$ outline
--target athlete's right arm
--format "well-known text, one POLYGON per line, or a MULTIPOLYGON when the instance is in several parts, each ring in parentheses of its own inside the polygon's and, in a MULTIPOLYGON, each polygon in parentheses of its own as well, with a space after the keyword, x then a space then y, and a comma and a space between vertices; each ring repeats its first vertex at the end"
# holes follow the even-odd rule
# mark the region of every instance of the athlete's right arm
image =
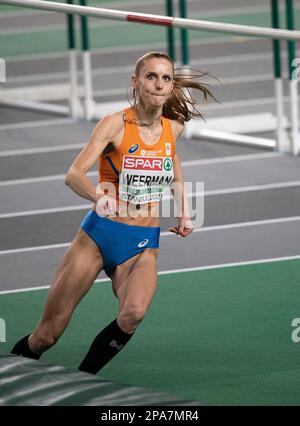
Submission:
POLYGON ((121 127, 123 123, 118 114, 112 114, 114 115, 105 116, 95 127, 87 144, 77 156, 67 172, 65 179, 65 184, 71 188, 75 193, 93 202, 97 202, 96 188, 86 174, 94 165, 101 154, 107 145, 115 140, 115 136, 121 130, 117 127, 121 127))

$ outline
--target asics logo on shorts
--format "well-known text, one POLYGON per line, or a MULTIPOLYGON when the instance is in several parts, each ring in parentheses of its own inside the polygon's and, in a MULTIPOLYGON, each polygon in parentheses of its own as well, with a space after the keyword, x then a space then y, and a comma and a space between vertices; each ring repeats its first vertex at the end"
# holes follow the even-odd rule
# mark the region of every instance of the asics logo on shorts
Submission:
POLYGON ((144 239, 146 240, 141 241, 138 245, 139 248, 143 247, 150 241, 148 239, 144 239))

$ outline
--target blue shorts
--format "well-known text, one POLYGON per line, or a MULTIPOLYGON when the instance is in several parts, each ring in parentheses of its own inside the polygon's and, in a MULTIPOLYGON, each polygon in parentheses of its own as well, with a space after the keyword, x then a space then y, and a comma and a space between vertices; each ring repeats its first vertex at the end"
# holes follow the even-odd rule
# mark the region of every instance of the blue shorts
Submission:
POLYGON ((104 262, 104 269, 107 275, 111 274, 117 265, 118 265, 148 248, 159 248, 160 227, 145 227, 128 225, 99 216, 94 210, 90 210, 86 215, 80 225, 80 226, 93 240, 98 246, 104 262))

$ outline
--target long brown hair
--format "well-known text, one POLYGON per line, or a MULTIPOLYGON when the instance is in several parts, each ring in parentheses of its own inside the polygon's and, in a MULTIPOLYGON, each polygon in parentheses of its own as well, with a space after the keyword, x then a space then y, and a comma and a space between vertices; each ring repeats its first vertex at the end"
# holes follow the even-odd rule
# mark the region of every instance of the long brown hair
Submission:
MULTIPOLYGON (((171 63, 173 71, 173 81, 174 87, 172 93, 163 107, 163 116, 170 119, 185 122, 197 117, 204 119, 203 114, 196 108, 196 101, 193 97, 190 89, 194 89, 200 92, 205 103, 211 98, 217 101, 216 99, 209 89, 207 83, 197 81, 196 79, 202 79, 206 76, 213 77, 207 72, 202 72, 198 70, 193 70, 186 68, 175 69, 173 61, 167 54, 160 52, 148 52, 137 60, 135 68, 135 74, 138 78, 141 69, 147 59, 148 60, 154 58, 162 58, 167 60, 171 63)), ((134 107, 136 106, 137 100, 137 90, 133 88, 134 107)))

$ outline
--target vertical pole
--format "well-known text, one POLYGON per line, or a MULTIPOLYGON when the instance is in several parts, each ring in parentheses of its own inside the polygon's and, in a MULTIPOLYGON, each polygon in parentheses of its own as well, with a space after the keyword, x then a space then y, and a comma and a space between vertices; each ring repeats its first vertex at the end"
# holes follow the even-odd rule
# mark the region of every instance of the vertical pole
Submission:
MULTIPOLYGON (((274 80, 274 84, 276 103, 277 129, 277 149, 281 152, 288 152, 291 150, 290 146, 290 142, 285 131, 284 126, 284 110, 283 87, 282 72, 281 68, 280 45, 280 40, 272 40, 273 48, 273 58, 274 80)), ((280 29, 278 0, 271 0, 271 12, 272 24, 273 28, 280 29)))
MULTIPOLYGON (((67 16, 68 34, 68 48, 71 49, 75 49, 75 32, 74 15, 68 14, 67 16)), ((73 4, 73 0, 67 0, 68 5, 69 4, 73 4)))
MULTIPOLYGON (((93 117, 94 109, 93 93, 92 84, 92 76, 91 57, 89 47, 88 19, 86 16, 81 16, 81 30, 83 57, 84 86, 85 88, 85 116, 88 121, 91 121, 93 117)), ((87 6, 87 0, 80 0, 80 6, 87 6)))
MULTIPOLYGON (((69 103, 70 109, 70 115, 74 118, 78 118, 82 116, 82 110, 79 98, 78 91, 77 61, 76 49, 75 32, 75 19, 74 15, 68 14, 67 17, 68 41, 69 56, 70 88, 70 99, 69 103)), ((67 4, 73 4, 73 0, 67 0, 67 4)))
MULTIPOLYGON (((294 155, 298 155, 300 152, 300 143, 298 111, 298 95, 297 80, 294 76, 295 45, 295 41, 288 41, 288 61, 289 77, 290 97, 291 113, 292 135, 292 150, 294 155)), ((293 0, 286 0, 286 9, 287 25, 287 29, 294 30, 294 9, 293 0)))
MULTIPOLYGON (((174 31, 175 31, 174 27, 170 26, 172 27, 167 27, 167 38, 168 54, 173 61, 175 62, 176 58, 175 47, 175 36, 174 31)), ((174 16, 173 0, 166 0, 166 12, 167 16, 174 16)))
MULTIPOLYGON (((188 36, 188 32, 187 29, 180 29, 181 49, 181 59, 182 65, 187 67, 186 73, 190 73, 190 69, 188 68, 189 62, 188 36)), ((184 0, 179 0, 179 14, 181 18, 187 18, 187 12, 186 1, 184 0)), ((184 136, 188 138, 189 137, 191 137, 193 125, 192 120, 188 122, 187 122, 184 129, 184 136)), ((184 89, 185 92, 187 92, 187 89, 184 89)))
MULTIPOLYGON (((189 59, 188 38, 188 33, 187 29, 182 29, 180 30, 181 36, 181 45, 182 61, 182 65, 189 65, 189 59)), ((179 5, 180 17, 183 18, 187 18, 187 11, 186 0, 179 0, 179 5)))

